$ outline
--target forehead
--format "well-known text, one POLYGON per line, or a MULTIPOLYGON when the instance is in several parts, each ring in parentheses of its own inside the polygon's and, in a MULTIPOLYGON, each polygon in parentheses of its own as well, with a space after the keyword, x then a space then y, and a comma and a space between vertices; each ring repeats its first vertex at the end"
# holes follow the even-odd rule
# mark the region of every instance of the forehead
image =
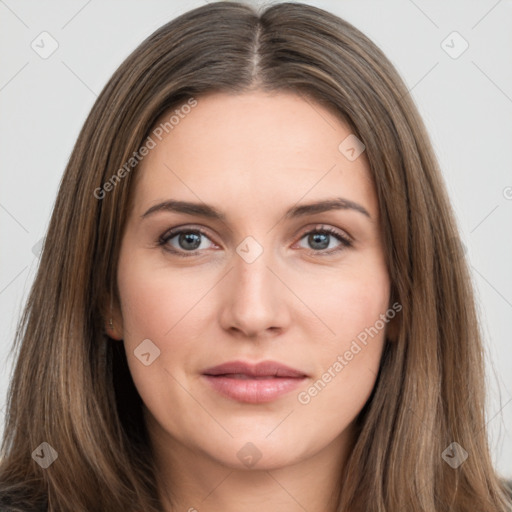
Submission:
POLYGON ((236 204, 236 198, 243 198, 242 204, 276 202, 296 203, 307 194, 309 200, 328 195, 352 195, 354 200, 365 201, 369 209, 376 209, 368 163, 364 153, 351 162, 340 149, 340 143, 352 134, 349 126, 331 111, 310 99, 298 95, 280 92, 272 94, 257 91, 236 95, 217 93, 198 97, 196 105, 188 108, 178 105, 160 117, 151 133, 155 145, 139 165, 135 199, 140 208, 170 195, 192 200, 203 200, 227 208, 229 204, 236 204))

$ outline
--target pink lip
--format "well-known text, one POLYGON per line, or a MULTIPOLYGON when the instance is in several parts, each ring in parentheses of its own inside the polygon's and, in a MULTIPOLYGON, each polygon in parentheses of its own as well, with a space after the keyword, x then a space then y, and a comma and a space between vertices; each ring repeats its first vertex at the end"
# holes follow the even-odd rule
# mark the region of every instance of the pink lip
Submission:
POLYGON ((239 361, 233 361, 203 370, 203 375, 210 385, 218 392, 230 398, 241 402, 252 403, 260 403, 269 402, 294 389, 301 384, 307 375, 303 372, 272 361, 264 361, 255 365, 239 361))

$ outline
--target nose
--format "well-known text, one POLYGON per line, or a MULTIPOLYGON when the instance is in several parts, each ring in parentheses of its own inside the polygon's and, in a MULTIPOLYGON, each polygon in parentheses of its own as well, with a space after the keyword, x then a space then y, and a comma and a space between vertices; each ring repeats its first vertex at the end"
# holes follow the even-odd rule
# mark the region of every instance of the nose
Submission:
POLYGON ((279 271, 276 271, 277 264, 270 256, 270 251, 264 251, 256 260, 249 263, 235 253, 233 257, 233 268, 223 281, 220 317, 221 326, 232 334, 244 338, 263 338, 275 336, 287 329, 290 320, 289 301, 292 295, 279 277, 279 271))

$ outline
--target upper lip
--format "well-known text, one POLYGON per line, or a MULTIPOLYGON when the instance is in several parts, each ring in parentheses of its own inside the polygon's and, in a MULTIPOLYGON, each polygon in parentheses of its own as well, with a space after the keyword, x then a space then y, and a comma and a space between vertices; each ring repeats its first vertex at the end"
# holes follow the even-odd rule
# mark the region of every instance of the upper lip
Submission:
POLYGON ((216 376, 234 374, 241 374, 254 377, 263 377, 267 376, 272 377, 302 378, 308 376, 303 372, 274 361, 263 361, 257 364, 253 364, 241 361, 231 361, 207 369, 203 371, 203 375, 216 376))

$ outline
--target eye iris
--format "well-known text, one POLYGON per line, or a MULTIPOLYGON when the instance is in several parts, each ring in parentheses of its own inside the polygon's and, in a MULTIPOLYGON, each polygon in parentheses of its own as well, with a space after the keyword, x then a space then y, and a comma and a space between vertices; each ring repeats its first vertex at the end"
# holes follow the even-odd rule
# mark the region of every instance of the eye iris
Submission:
POLYGON ((329 244, 329 237, 330 235, 326 233, 314 233, 309 235, 308 239, 308 243, 315 249, 319 249, 321 250, 327 248, 329 244), (320 246, 316 245, 319 244, 320 246))
POLYGON ((180 233, 178 240, 181 248, 190 250, 194 250, 198 248, 201 242, 199 233, 189 232, 184 233, 180 233), (191 244, 192 246, 188 245, 191 244))
MULTIPOLYGON (((201 238, 202 234, 200 232, 188 231, 177 234, 178 238, 178 243, 181 249, 188 251, 196 250, 201 244, 201 238)), ((327 232, 316 232, 308 234, 308 242, 313 249, 318 250, 323 250, 328 248, 331 234, 327 232)))

